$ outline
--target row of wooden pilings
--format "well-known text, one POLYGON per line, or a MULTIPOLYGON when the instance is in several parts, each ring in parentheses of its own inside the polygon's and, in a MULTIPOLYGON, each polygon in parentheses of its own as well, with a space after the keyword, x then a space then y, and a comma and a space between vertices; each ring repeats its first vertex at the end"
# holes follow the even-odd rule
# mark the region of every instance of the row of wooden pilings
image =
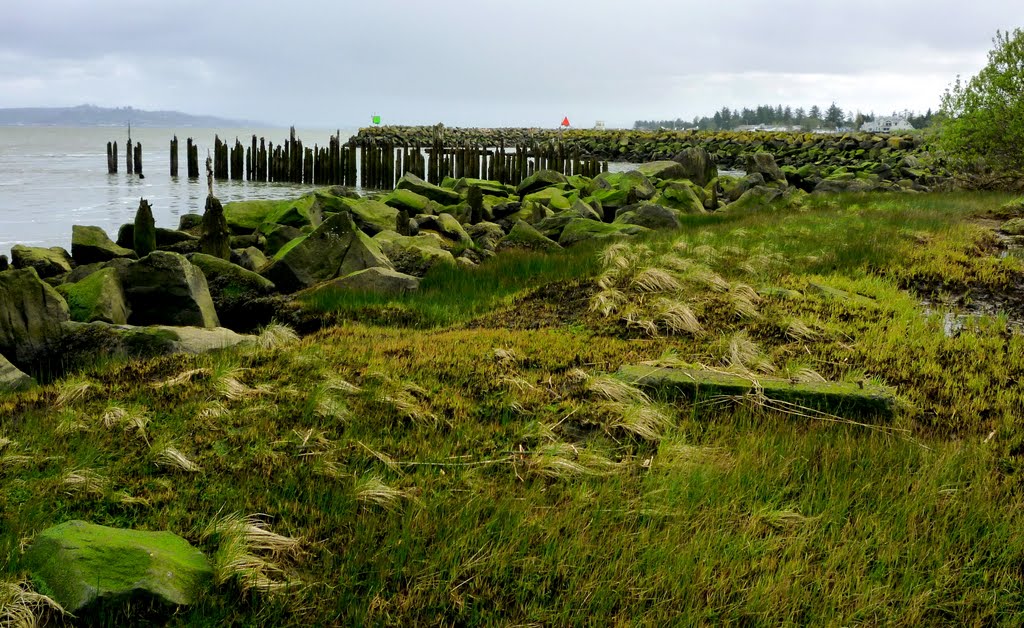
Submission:
MULTIPOLYGON (((581 156, 578 149, 568 149, 560 142, 537 143, 506 148, 503 143, 493 147, 475 145, 449 146, 438 136, 430 146, 414 145, 399 146, 392 142, 379 142, 374 139, 357 144, 353 138, 342 144, 340 132, 331 136, 326 146, 303 147, 292 126, 288 141, 277 145, 253 135, 248 146, 236 138, 233 146, 215 136, 211 159, 214 178, 220 180, 359 186, 369 189, 393 189, 407 171, 438 186, 446 177, 484 179, 515 185, 538 170, 555 170, 567 176, 578 175, 593 177, 608 170, 608 163, 581 156)), ((190 137, 186 140, 187 177, 194 179, 200 177, 198 147, 190 137)), ((133 172, 141 174, 141 142, 128 151, 127 162, 128 174, 133 172)), ((173 178, 179 175, 179 140, 175 135, 170 142, 170 173, 173 178)), ((117 173, 117 142, 107 143, 108 172, 117 173)))
MULTIPOLYGON (((142 146, 140 141, 133 145, 130 136, 127 141, 126 156, 126 170, 127 174, 135 174, 142 175, 142 146)), ((118 150, 117 141, 107 143, 107 164, 108 174, 118 174, 118 150)))

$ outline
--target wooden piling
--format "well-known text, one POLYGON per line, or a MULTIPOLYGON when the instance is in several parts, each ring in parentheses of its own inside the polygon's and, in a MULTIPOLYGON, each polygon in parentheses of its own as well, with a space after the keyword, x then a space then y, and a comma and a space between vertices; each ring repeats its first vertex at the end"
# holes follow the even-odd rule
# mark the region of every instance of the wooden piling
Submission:
POLYGON ((170 177, 178 177, 178 138, 174 135, 170 143, 170 177))
POLYGON ((143 176, 142 167, 142 147, 141 142, 136 142, 134 150, 135 173, 141 177, 143 176))

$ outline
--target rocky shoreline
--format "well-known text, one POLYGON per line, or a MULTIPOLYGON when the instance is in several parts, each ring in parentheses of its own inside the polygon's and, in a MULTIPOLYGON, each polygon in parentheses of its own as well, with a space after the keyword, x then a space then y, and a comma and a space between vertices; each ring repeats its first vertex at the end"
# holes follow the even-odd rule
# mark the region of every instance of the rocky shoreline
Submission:
MULTIPOLYGON (((590 240, 628 236, 660 229, 678 229, 685 215, 798 206, 807 192, 805 180, 764 151, 745 156, 746 177, 720 176, 711 153, 692 146, 666 160, 647 162, 630 172, 568 177, 550 170, 536 171, 516 186, 484 180, 447 178, 438 186, 406 173, 393 192, 361 195, 346 187, 323 188, 289 201, 238 201, 223 207, 214 196, 208 197, 204 214, 183 215, 177 229, 156 227, 149 204, 142 199, 134 222, 123 226, 113 240, 100 227, 73 226, 71 251, 15 245, 10 270, 2 257, 0 263, 0 390, 22 388, 33 383, 26 373, 58 373, 102 356, 140 356, 202 351, 254 341, 253 332, 272 321, 293 321, 301 310, 300 301, 322 290, 353 290, 400 294, 417 290, 420 278, 438 264, 472 266, 509 249, 555 250, 590 240)), ((812 189, 817 192, 926 189, 924 185, 890 183, 854 174, 820 180, 812 189)))

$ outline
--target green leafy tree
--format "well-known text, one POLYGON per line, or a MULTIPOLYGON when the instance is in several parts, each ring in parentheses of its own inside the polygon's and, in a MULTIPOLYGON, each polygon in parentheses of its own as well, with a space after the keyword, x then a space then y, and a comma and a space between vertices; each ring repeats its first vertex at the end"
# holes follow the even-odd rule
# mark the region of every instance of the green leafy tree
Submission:
POLYGON ((993 40, 994 48, 988 53, 988 64, 975 76, 965 83, 958 76, 955 83, 948 88, 942 98, 941 114, 945 117, 940 138, 943 147, 953 155, 967 159, 984 158, 993 166, 1009 170, 1024 170, 1024 31, 1018 28, 1010 32, 997 31, 993 40))
POLYGON ((831 105, 827 110, 824 119, 828 126, 832 128, 837 128, 843 125, 844 119, 844 113, 842 109, 838 107, 834 101, 833 101, 831 105))

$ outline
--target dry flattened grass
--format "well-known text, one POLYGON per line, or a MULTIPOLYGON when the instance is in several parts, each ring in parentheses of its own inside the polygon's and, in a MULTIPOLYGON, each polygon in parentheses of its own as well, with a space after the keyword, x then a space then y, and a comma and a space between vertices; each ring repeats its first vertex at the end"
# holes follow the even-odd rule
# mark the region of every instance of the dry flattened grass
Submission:
POLYGON ((190 382, 194 379, 200 376, 205 377, 211 375, 211 370, 207 368, 198 368, 185 371, 175 376, 154 384, 156 388, 176 387, 190 382))
POLYGON ((66 614, 63 608, 53 599, 45 595, 33 591, 29 582, 25 581, 15 582, 5 581, 0 583, 0 628, 31 628, 44 624, 46 615, 54 613, 66 614))
POLYGON ((218 586, 234 580, 243 591, 277 592, 302 583, 289 575, 280 561, 287 558, 296 559, 302 555, 302 540, 273 533, 268 527, 263 515, 255 514, 245 516, 238 514, 230 514, 213 520, 200 534, 201 538, 217 540, 218 548, 213 557, 214 581, 218 586))
POLYGON ((148 443, 146 430, 150 420, 148 410, 140 406, 125 407, 115 406, 110 406, 99 419, 105 429, 112 430, 118 428, 122 429, 126 434, 134 432, 148 443))
POLYGON ((187 473, 198 473, 202 471, 201 467, 191 460, 171 443, 158 448, 153 454, 153 462, 158 466, 164 467, 181 471, 187 473))
POLYGON ((545 478, 565 480, 585 476, 597 476, 611 474, 620 466, 608 458, 583 448, 564 442, 555 442, 543 445, 531 452, 526 458, 528 470, 534 474, 545 478))
POLYGON ((390 511, 396 510, 400 507, 402 500, 410 500, 415 501, 415 497, 412 492, 388 486, 379 476, 371 475, 358 480, 354 488, 355 500, 367 504, 375 505, 390 511))
POLYGON ((741 373, 752 373, 771 374, 776 372, 776 368, 769 358, 764 354, 758 344, 752 340, 746 330, 742 330, 729 337, 725 361, 730 368, 741 373))
POLYGON ((299 337, 298 333, 290 326, 273 321, 260 330, 256 338, 256 346, 262 349, 272 349, 288 345, 298 341, 299 337))
POLYGON ((0 472, 11 470, 27 465, 35 459, 31 456, 21 454, 13 453, 13 449, 19 444, 17 442, 5 437, 0 437, 0 472))
POLYGON ((611 375, 600 375, 592 376, 588 375, 586 380, 586 391, 604 400, 617 403, 635 403, 648 404, 652 401, 649 396, 637 387, 611 375))
POLYGON ((657 303, 656 321, 668 332, 674 334, 682 334, 699 335, 705 330, 690 307, 681 301, 666 299, 660 299, 657 303))
POLYGON ((53 405, 57 408, 62 408, 81 400, 93 385, 91 382, 83 378, 76 377, 67 379, 57 385, 57 389, 58 395, 53 405))
POLYGON ((105 494, 110 482, 107 477, 92 469, 84 468, 70 470, 61 481, 61 485, 69 495, 79 493, 94 496, 101 496, 105 494))
POLYGON ((659 442, 663 437, 664 433, 674 425, 674 421, 670 416, 654 406, 646 403, 629 402, 625 403, 607 402, 601 408, 615 417, 607 422, 606 428, 612 430, 620 430, 641 439, 652 442, 659 442))
POLYGON ((819 335, 812 328, 798 318, 791 318, 785 325, 785 337, 790 340, 798 342, 803 341, 810 341, 815 339, 819 335))

